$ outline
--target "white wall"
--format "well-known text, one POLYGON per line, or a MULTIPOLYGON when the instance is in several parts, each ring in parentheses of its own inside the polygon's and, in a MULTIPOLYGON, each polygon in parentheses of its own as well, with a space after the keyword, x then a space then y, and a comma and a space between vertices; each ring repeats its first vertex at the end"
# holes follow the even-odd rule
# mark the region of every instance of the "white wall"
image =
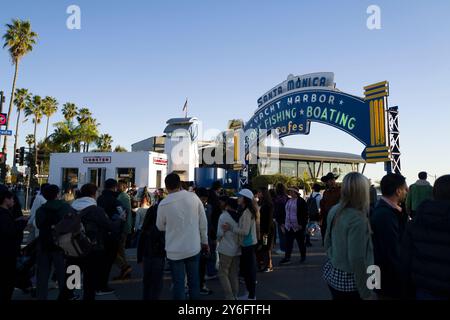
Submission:
POLYGON ((135 182, 138 187, 142 187, 146 186, 152 188, 156 188, 156 170, 162 170, 162 187, 164 187, 164 179, 167 173, 167 165, 157 165, 153 163, 153 158, 159 158, 168 159, 165 154, 150 152, 140 152, 108 153, 59 153, 51 154, 50 158, 49 183, 62 187, 62 178, 63 168, 78 168, 78 186, 80 187, 88 181, 88 169, 93 168, 106 168, 105 180, 110 178, 117 179, 117 168, 135 168, 135 182), (83 164, 83 158, 92 156, 106 156, 111 157, 111 163, 91 164, 83 164))

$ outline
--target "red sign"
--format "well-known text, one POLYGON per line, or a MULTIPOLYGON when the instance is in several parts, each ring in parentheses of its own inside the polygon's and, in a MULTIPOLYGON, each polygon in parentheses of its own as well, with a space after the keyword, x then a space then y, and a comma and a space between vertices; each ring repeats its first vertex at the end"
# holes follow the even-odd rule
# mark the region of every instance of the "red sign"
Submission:
POLYGON ((0 125, 6 125, 7 121, 7 114, 1 113, 0 114, 0 125))
POLYGON ((163 158, 153 158, 153 163, 157 165, 166 165, 168 164, 168 160, 163 158))
POLYGON ((98 164, 111 163, 111 157, 109 156, 92 156, 88 157, 83 157, 83 163, 86 164, 98 164))

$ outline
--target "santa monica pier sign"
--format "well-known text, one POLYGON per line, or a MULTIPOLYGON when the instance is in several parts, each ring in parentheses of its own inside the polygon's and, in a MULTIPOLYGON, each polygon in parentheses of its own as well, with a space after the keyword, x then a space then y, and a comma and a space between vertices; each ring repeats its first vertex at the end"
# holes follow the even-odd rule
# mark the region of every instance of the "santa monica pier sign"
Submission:
POLYGON ((386 130, 387 116, 387 97, 389 93, 389 85, 387 81, 381 82, 364 87, 364 97, 360 97, 339 91, 335 86, 333 73, 315 73, 299 76, 289 75, 287 79, 258 99, 258 108, 252 117, 246 124, 244 130, 249 138, 249 145, 256 141, 256 135, 250 133, 262 131, 269 132, 275 130, 280 138, 299 134, 306 135, 310 133, 311 122, 316 122, 331 126, 343 131, 352 136, 366 146, 361 155, 365 161, 370 163, 391 161, 386 130))

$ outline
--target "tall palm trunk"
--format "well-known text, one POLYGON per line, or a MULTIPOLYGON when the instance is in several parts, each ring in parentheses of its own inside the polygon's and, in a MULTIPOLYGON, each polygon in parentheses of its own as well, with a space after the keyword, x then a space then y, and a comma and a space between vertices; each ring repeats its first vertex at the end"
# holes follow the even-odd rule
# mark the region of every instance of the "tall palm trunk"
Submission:
POLYGON ((46 131, 45 136, 45 140, 43 141, 46 141, 48 136, 48 132, 49 122, 49 118, 51 117, 47 117, 46 131))
POLYGON ((34 139, 35 163, 36 172, 38 175, 38 165, 37 161, 38 157, 37 142, 36 132, 37 130, 37 120, 35 117, 34 130, 34 139))
MULTIPOLYGON (((10 114, 11 116, 14 99, 16 84, 17 77, 18 73, 19 61, 17 60, 15 64, 15 71, 13 81, 11 96, 8 112, 6 127, 7 131, 9 127, 10 114)), ((8 136, 6 134, 4 137, 4 142, 2 152, 6 154, 7 152, 7 140, 8 136)))
MULTIPOLYGON (((18 108, 17 123, 16 121, 15 136, 14 151, 14 153, 16 149, 17 151, 18 141, 19 123, 21 114, 21 110, 19 109, 18 108)), ((14 157, 13 163, 13 167, 16 167, 16 158, 14 157)))

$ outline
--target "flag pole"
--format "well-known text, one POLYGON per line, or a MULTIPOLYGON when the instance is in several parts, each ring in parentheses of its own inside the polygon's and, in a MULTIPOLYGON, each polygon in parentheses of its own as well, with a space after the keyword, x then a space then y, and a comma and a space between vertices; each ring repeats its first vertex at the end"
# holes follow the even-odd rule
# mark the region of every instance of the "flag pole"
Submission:
POLYGON ((188 98, 186 98, 186 100, 183 110, 184 108, 185 113, 185 117, 187 120, 188 116, 188 98))

